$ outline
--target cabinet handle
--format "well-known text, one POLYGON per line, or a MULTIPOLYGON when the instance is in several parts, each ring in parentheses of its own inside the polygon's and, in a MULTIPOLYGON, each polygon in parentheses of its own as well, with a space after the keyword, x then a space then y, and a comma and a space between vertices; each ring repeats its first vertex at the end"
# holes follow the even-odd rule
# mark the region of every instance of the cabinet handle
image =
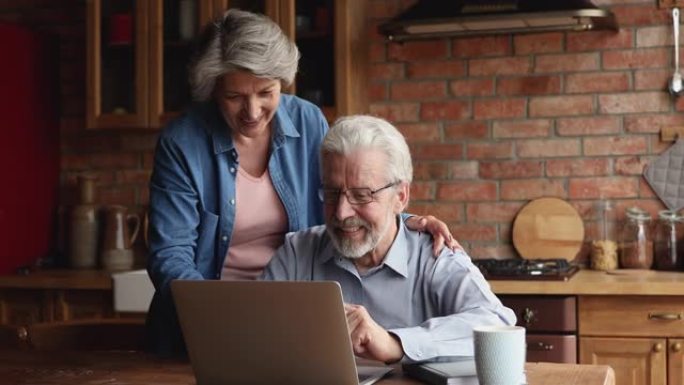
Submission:
POLYGON ((676 343, 672 344, 672 351, 675 352, 680 352, 682 349, 682 344, 680 343, 676 343))
POLYGON ((554 349, 554 345, 552 344, 546 344, 540 341, 532 344, 528 345, 528 350, 541 351, 550 351, 554 349))
POLYGON ((536 318, 535 310, 526 307, 523 311, 523 319, 526 325, 531 325, 536 318))
POLYGON ((661 343, 656 343, 653 348, 653 351, 657 353, 663 351, 663 344, 661 343))
POLYGON ((661 320, 670 321, 681 320, 682 318, 682 314, 680 313, 662 312, 654 312, 648 314, 648 318, 652 320, 661 320))
POLYGON ((23 342, 28 340, 28 332, 27 328, 22 326, 23 327, 18 328, 17 332, 17 336, 19 339, 19 340, 23 342))

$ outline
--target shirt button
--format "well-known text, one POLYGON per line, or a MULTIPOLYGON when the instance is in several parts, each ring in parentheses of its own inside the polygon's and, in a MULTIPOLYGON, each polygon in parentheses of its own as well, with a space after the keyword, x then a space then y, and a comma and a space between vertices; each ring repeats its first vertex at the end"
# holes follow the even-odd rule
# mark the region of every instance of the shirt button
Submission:
POLYGON ((235 168, 234 167, 230 167, 230 172, 234 174, 235 172, 235 168))
POLYGON ((231 199, 230 202, 231 205, 235 205, 235 199, 231 199))
POLYGON ((223 235, 221 239, 222 239, 223 242, 227 242, 228 238, 227 235, 223 235))

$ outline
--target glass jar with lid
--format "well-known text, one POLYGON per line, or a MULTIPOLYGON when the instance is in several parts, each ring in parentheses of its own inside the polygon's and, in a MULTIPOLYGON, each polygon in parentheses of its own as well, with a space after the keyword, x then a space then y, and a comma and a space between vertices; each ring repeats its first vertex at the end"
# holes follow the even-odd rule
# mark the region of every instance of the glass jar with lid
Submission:
POLYGON ((591 238, 591 246, 590 263, 591 269, 609 271, 618 268, 618 245, 617 240, 615 211, 611 201, 607 200, 600 200, 594 206, 592 227, 591 238))
POLYGON ((653 263, 653 240, 651 218, 647 212, 637 207, 633 207, 626 210, 626 217, 622 227, 620 239, 620 267, 630 269, 650 269, 653 263))
POLYGON ((662 270, 682 270, 684 263, 684 258, 679 257, 678 248, 682 249, 684 240, 684 218, 675 212, 668 210, 659 211, 658 219, 655 224, 654 239, 654 263, 655 269, 662 270))

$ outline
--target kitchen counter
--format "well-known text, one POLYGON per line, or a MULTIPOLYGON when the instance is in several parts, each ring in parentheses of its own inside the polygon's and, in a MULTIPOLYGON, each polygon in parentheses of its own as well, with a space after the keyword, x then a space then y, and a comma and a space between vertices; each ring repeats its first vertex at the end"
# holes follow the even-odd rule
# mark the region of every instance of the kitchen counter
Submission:
POLYGON ((490 280, 489 282, 495 294, 568 295, 640 295, 679 296, 684 295, 684 272, 664 272, 652 270, 626 271, 617 271, 613 273, 583 269, 578 272, 567 281, 527 280, 490 280))

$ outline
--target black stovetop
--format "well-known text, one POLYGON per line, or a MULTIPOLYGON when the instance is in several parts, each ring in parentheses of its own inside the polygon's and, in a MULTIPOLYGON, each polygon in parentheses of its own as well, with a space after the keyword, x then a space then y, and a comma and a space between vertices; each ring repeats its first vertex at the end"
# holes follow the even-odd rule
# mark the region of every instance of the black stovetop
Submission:
POLYGON ((569 280, 578 270, 578 266, 569 263, 566 259, 515 259, 479 259, 473 260, 473 263, 480 268, 485 278, 493 280, 569 280))

